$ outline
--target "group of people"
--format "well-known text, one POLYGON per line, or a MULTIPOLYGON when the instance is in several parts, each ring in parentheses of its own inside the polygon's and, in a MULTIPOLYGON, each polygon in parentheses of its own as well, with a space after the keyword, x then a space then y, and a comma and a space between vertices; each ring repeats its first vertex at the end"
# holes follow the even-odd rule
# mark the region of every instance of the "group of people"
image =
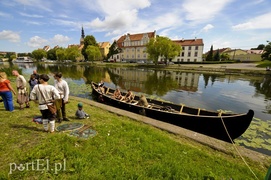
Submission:
POLYGON ((29 97, 27 93, 27 89, 26 87, 27 83, 24 77, 22 75, 21 76, 17 70, 13 70, 12 73, 15 77, 16 75, 16 84, 17 92, 13 89, 11 85, 9 79, 8 81, 7 74, 4 72, 0 72, 0 95, 3 101, 5 109, 6 110, 11 112, 14 111, 13 98, 12 93, 15 95, 17 95, 17 103, 19 104, 20 108, 20 109, 24 109, 23 104, 25 104, 25 107, 28 108, 30 107, 29 102, 29 97))
POLYGON ((69 87, 67 82, 62 79, 62 73, 57 71, 54 75, 54 86, 48 84, 49 76, 45 74, 40 75, 34 70, 28 82, 30 87, 30 94, 27 90, 27 82, 23 75, 20 75, 17 70, 13 70, 12 73, 16 78, 16 84, 17 92, 13 89, 9 81, 5 72, 0 72, 0 95, 2 98, 4 104, 5 110, 10 111, 14 111, 13 98, 12 93, 17 96, 17 102, 19 105, 19 109, 23 111, 25 103, 25 109, 30 107, 29 101, 31 100, 38 103, 40 111, 42 115, 43 123, 45 131, 54 132, 55 122, 56 118, 58 122, 65 121, 69 121, 66 114, 66 104, 68 103, 69 95, 69 87), (50 112, 47 105, 55 103, 57 111, 56 114, 50 112))
MULTIPOLYGON (((63 79, 62 78, 62 73, 57 71, 54 75, 54 86, 48 84, 49 79, 50 79, 48 75, 44 74, 38 75, 39 78, 37 84, 33 86, 33 87, 30 93, 30 99, 37 102, 39 104, 39 108, 41 112, 42 116, 43 125, 46 132, 47 131, 54 132, 55 124, 55 118, 60 123, 63 121, 70 121, 67 117, 66 110, 66 104, 68 103, 69 95, 69 87, 67 82, 63 79), (52 105, 54 103, 56 107, 56 114, 55 114, 48 109, 48 105, 52 105)), ((31 78, 29 82, 30 84, 31 79, 35 77, 31 76, 31 78)))
MULTIPOLYGON (((125 96, 122 96, 121 92, 118 88, 114 91, 113 95, 113 99, 114 98, 121 101, 131 102, 134 98, 134 96, 131 90, 128 90, 125 96)), ((145 95, 141 94, 140 98, 136 104, 136 105, 145 106, 143 107, 148 107, 148 103, 146 98, 145 95)))

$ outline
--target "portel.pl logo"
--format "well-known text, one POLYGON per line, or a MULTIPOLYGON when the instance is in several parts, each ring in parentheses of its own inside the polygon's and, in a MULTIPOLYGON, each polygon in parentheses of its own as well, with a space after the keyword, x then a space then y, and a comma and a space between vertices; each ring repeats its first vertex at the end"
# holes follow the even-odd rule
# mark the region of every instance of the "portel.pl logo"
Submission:
POLYGON ((58 174, 58 172, 67 170, 66 169, 66 159, 63 159, 63 161, 56 163, 50 164, 50 163, 49 159, 38 159, 31 162, 23 163, 19 164, 13 163, 9 163, 9 174, 11 174, 16 171, 42 171, 40 172, 48 171, 52 171, 55 173, 53 174, 58 174))

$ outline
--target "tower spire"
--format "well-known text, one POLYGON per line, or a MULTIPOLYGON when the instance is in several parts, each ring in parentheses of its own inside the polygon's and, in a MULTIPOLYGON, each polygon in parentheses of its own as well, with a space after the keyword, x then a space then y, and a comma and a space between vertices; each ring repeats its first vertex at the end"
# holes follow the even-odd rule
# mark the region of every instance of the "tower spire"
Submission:
POLYGON ((84 33, 83 25, 82 24, 81 36, 80 41, 80 45, 83 45, 84 43, 85 34, 84 33))

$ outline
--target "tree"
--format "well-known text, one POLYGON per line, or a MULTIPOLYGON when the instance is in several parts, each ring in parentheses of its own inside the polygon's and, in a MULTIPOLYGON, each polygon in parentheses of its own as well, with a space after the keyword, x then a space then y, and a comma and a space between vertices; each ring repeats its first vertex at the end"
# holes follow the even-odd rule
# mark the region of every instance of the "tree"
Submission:
POLYGON ((50 49, 47 53, 47 59, 54 60, 58 59, 57 58, 56 53, 56 49, 50 49))
POLYGON ((164 37, 158 37, 160 42, 159 45, 160 43, 161 49, 160 47, 161 51, 161 56, 163 56, 166 64, 167 64, 167 60, 171 59, 172 58, 173 58, 179 54, 181 50, 181 46, 177 44, 176 44, 169 39, 170 38, 164 37))
POLYGON ((84 47, 82 49, 82 54, 84 57, 86 61, 88 57, 88 56, 86 52, 86 50, 89 45, 98 47, 98 45, 94 36, 92 35, 87 35, 84 39, 84 47))
POLYGON ((229 60, 230 59, 230 55, 226 53, 222 53, 220 57, 222 59, 220 60, 226 61, 224 60, 229 60))
POLYGON ((61 61, 65 60, 66 56, 66 53, 64 48, 58 48, 56 51, 57 60, 60 61, 61 61))
POLYGON ((213 61, 213 45, 212 45, 209 52, 208 53, 207 58, 206 56, 206 61, 213 61))
POLYGON ((35 59, 38 61, 40 61, 43 57, 47 57, 47 54, 45 50, 41 49, 36 49, 38 50, 34 50, 32 53, 32 55, 34 58, 35 59))
POLYGON ((270 41, 266 41, 269 43, 265 46, 264 51, 264 52, 261 57, 262 57, 263 60, 271 60, 271 42, 270 41))
POLYGON ((87 58, 88 60, 92 60, 92 61, 101 59, 102 55, 99 48, 100 47, 89 45, 86 50, 87 58))
POLYGON ((117 46, 117 44, 115 40, 112 45, 111 45, 109 49, 109 53, 107 55, 107 59, 108 59, 115 54, 117 54, 121 51, 117 46))
POLYGON ((179 54, 181 50, 181 46, 178 45, 173 42, 168 38, 166 37, 162 37, 158 36, 155 38, 151 38, 149 42, 149 43, 146 44, 146 52, 147 52, 149 56, 148 58, 154 61, 154 62, 157 66, 159 57, 163 57, 166 63, 169 58, 173 58, 179 54))
POLYGON ((259 44, 257 48, 251 48, 251 50, 262 50, 266 47, 265 46, 264 44, 260 44, 260 46, 259 44))
POLYGON ((66 58, 72 60, 72 61, 76 61, 76 58, 80 56, 80 52, 78 48, 79 47, 74 46, 73 47, 67 48, 66 51, 66 58))
POLYGON ((216 54, 214 56, 213 60, 216 61, 220 61, 220 57, 219 48, 216 52, 216 54))

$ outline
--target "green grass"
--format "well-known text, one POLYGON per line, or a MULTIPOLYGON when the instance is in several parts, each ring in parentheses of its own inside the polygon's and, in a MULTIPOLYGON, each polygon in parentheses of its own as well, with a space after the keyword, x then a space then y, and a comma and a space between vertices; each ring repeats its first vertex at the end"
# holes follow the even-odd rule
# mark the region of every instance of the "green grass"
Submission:
POLYGON ((271 61, 266 60, 264 61, 259 62, 257 66, 255 67, 262 67, 260 68, 265 67, 269 67, 267 66, 271 67, 271 61))
MULTIPOLYGON (((73 100, 67 105, 68 115, 72 122, 79 122, 92 125, 92 128, 98 132, 97 136, 87 139, 82 139, 71 136, 67 133, 56 132, 52 134, 44 132, 42 125, 33 123, 32 118, 40 113, 36 105, 31 101, 31 109, 18 110, 18 104, 14 113, 4 111, 3 103, 0 104, 1 117, 0 124, 1 128, 0 135, 1 139, 0 148, 0 179, 113 179, 202 179, 206 178, 225 179, 255 179, 253 175, 239 157, 235 157, 218 152, 212 149, 183 138, 176 136, 139 122, 134 121, 126 117, 113 114, 93 106, 84 105, 85 111, 91 115, 91 119, 78 120, 74 118, 77 102, 73 100), (32 162, 37 163, 37 159, 44 165, 39 168, 45 168, 45 171, 37 171, 36 165, 32 166, 32 162), (11 168, 15 168, 15 163, 17 167, 22 163, 25 169, 21 171, 17 169, 10 174, 11 168), (62 169, 57 172, 55 166, 56 164, 59 169, 62 165, 62 169), (47 160, 50 168, 47 171, 47 160)), ((251 161, 247 159, 248 163, 259 179, 263 179, 267 171, 268 167, 251 161)))

